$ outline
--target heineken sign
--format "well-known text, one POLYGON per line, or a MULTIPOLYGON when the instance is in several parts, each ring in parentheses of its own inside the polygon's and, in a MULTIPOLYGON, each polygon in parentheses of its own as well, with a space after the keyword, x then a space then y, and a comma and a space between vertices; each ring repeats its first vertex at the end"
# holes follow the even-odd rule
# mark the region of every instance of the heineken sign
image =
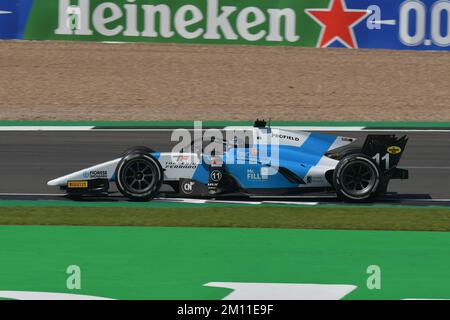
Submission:
POLYGON ((56 35, 69 35, 90 36, 95 34, 104 37, 138 38, 150 41, 154 39, 177 39, 194 40, 198 39, 211 40, 242 41, 297 42, 301 36, 297 36, 296 23, 296 12, 291 8, 270 8, 264 9, 252 6, 223 5, 220 0, 186 1, 180 1, 175 5, 171 0, 166 3, 152 4, 143 1, 139 4, 134 0, 95 3, 92 7, 90 0, 78 0, 78 7, 70 6, 70 0, 59 0, 58 15, 58 28, 54 30, 56 35), (74 29, 68 22, 75 16, 78 22, 74 29))
POLYGON ((450 46, 450 1, 445 0, 243 0, 24 0, 10 0, 0 4, 0 38, 11 38, 41 40, 63 40, 184 43, 280 45, 315 47, 374 48, 436 50, 448 50, 450 46))

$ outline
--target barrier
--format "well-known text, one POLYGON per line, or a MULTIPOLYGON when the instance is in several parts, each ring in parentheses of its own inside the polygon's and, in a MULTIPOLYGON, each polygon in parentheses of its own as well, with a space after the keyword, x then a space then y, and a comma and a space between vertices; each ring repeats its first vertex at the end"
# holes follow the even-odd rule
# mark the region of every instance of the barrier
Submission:
POLYGON ((0 39, 100 41, 149 42, 216 44, 288 45, 286 46, 404 49, 429 50, 448 50, 450 46, 450 0, 239 0, 19 0, 1 0, 0 5, 0 39))

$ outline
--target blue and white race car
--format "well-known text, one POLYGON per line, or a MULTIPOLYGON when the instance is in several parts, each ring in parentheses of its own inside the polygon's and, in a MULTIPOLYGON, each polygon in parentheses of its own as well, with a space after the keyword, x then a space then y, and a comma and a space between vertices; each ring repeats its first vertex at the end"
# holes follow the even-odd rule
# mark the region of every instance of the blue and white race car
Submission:
POLYGON ((362 146, 354 146, 355 139, 327 134, 295 131, 267 127, 265 121, 256 121, 254 127, 250 128, 251 136, 243 143, 236 138, 214 142, 223 146, 223 152, 205 152, 204 145, 190 152, 157 152, 145 147, 132 147, 117 158, 64 176, 48 182, 49 186, 59 187, 74 197, 94 195, 99 196, 108 195, 113 183, 122 195, 134 201, 147 201, 162 194, 162 186, 166 184, 164 194, 180 197, 265 196, 298 196, 321 193, 332 193, 344 201, 367 201, 386 192, 390 179, 408 179, 408 170, 396 168, 408 142, 406 136, 399 138, 393 135, 368 135, 362 146))

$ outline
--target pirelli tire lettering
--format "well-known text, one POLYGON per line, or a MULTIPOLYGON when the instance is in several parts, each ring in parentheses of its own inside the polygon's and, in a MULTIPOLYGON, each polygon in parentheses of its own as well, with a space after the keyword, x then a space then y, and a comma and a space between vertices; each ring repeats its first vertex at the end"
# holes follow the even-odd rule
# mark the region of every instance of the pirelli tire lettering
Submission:
POLYGON ((88 188, 88 181, 68 181, 67 188, 72 189, 70 188, 77 189, 83 189, 88 188))

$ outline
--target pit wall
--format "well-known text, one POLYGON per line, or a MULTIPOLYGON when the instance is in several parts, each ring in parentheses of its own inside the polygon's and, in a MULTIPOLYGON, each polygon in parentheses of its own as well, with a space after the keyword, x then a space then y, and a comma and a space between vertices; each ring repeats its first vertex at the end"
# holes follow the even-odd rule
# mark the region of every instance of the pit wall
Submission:
POLYGON ((446 0, 262 0, 60 0, 1 0, 0 5, 0 39, 51 40, 135 42, 266 45, 278 46, 365 48, 412 50, 450 50, 450 1, 446 0))

